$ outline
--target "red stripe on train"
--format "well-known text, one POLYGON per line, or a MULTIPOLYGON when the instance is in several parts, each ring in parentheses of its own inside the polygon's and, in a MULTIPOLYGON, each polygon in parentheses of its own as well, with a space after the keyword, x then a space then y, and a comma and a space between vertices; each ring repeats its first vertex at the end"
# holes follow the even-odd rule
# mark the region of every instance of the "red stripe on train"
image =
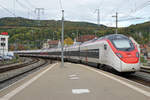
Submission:
MULTIPOLYGON (((117 50, 111 42, 110 40, 106 39, 106 40, 112 49, 115 54, 118 53, 120 53, 122 56, 122 58, 120 58, 123 62, 131 64, 138 63, 139 62, 139 58, 135 56, 137 55, 136 54, 138 51, 137 47, 134 45, 135 49, 132 51, 127 52, 129 51, 123 51, 117 50)), ((116 56, 117 56, 117 55, 116 54, 116 56)))

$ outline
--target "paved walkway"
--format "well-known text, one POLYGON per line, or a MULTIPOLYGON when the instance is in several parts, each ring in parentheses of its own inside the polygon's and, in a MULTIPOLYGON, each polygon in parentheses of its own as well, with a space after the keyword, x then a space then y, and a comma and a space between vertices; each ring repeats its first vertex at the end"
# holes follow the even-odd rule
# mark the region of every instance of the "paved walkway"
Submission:
POLYGON ((150 100, 150 88, 139 86, 133 82, 129 82, 124 79, 123 80, 117 76, 113 75, 109 73, 105 72, 92 68, 83 65, 75 64, 65 63, 65 67, 63 68, 60 67, 60 64, 52 65, 50 66, 46 69, 38 74, 38 75, 34 76, 28 81, 12 90, 4 96, 0 98, 0 100, 150 100))

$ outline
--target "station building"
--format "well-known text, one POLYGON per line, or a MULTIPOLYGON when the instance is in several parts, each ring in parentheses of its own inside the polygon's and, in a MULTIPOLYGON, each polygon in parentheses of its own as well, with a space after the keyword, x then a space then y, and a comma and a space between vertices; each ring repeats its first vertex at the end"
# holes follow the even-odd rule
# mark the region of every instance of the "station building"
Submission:
POLYGON ((7 54, 8 52, 8 39, 9 37, 7 32, 4 32, 0 34, 0 54, 1 56, 7 54))

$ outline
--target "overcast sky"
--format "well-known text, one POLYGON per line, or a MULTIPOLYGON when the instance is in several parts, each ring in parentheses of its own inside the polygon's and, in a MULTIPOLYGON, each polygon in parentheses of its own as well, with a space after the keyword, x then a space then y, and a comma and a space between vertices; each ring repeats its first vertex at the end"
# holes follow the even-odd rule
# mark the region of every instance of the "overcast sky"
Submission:
MULTIPOLYGON (((150 0, 61 0, 62 2, 62 6, 65 11, 65 20, 76 21, 83 21, 88 22, 97 23, 97 13, 95 10, 99 8, 100 10, 100 23, 109 26, 115 26, 115 18, 111 16, 115 15, 116 12, 118 12, 119 24, 118 22, 119 27, 124 27, 128 26, 132 24, 141 23, 150 20, 150 11, 149 13, 150 7, 150 0)), ((22 17, 34 19, 37 19, 37 14, 34 13, 36 7, 37 8, 44 8, 44 14, 41 14, 41 19, 45 19, 52 20, 52 19, 56 20, 60 20, 61 18, 61 11, 60 0, 0 0, 0 13, 1 11, 0 17, 8 17, 12 16, 13 17, 12 13, 16 13, 14 14, 18 17, 22 17)))

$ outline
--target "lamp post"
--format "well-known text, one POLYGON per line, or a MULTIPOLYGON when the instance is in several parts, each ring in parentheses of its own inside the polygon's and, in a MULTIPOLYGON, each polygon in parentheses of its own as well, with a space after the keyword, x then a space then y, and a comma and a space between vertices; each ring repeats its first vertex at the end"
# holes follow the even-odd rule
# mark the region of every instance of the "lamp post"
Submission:
POLYGON ((64 67, 64 49, 63 51, 64 47, 64 10, 62 10, 62 27, 61 40, 61 67, 64 67))
POLYGON ((3 42, 3 46, 2 44, 3 48, 3 65, 4 63, 4 39, 3 42))
POLYGON ((117 11, 115 16, 111 16, 116 18, 116 32, 114 33, 118 34, 118 13, 117 11))

